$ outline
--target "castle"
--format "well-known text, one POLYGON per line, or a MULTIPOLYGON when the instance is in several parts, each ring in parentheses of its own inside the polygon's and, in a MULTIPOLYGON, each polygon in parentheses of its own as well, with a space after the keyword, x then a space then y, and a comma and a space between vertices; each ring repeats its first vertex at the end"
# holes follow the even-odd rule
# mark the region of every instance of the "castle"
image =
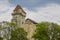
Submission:
MULTIPOLYGON (((24 30, 27 32, 27 38, 30 40, 34 40, 32 37, 32 36, 35 32, 36 26, 37 23, 34 21, 30 19, 29 18, 25 19, 26 18, 26 14, 22 8, 21 6, 17 5, 15 9, 14 9, 12 14, 12 18, 11 22, 15 22, 17 26, 17 27, 21 27, 25 29, 24 30)), ((10 28, 8 26, 1 26, 4 28, 6 29, 1 29, 0 30, 0 37, 2 37, 6 38, 2 35, 5 34, 7 37, 6 33, 7 34, 10 36, 10 33, 8 29, 10 28), (6 27, 7 28, 5 28, 5 27, 6 27)), ((6 22, 2 22, 1 24, 0 22, 0 25, 4 24, 5 25, 6 25, 6 22)), ((9 36, 9 38, 10 38, 10 37, 9 36)))

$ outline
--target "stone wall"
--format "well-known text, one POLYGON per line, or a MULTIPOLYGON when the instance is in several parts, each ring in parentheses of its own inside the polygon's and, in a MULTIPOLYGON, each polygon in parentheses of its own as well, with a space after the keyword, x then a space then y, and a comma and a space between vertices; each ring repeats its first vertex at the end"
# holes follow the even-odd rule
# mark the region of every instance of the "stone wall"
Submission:
POLYGON ((27 37, 29 40, 34 40, 32 37, 35 32, 36 28, 36 25, 30 21, 25 21, 25 25, 24 29, 27 33, 28 34, 27 37))

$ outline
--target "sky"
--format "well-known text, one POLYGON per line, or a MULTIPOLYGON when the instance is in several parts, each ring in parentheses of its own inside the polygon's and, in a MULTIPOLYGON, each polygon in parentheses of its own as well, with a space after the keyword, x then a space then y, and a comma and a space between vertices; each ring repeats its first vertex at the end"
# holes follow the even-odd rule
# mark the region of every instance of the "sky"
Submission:
POLYGON ((60 0, 0 0, 0 22, 5 21, 10 21, 12 19, 12 15, 10 15, 14 12, 13 11, 17 4, 21 6, 27 14, 26 17, 27 18, 29 18, 37 22, 48 21, 48 22, 52 22, 60 24, 60 0))

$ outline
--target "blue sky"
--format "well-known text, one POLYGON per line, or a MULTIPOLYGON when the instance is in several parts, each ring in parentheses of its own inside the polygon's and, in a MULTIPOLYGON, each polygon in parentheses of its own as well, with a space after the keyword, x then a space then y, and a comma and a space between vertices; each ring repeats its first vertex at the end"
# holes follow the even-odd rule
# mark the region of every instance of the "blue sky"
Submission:
POLYGON ((60 24, 60 0, 0 0, 0 22, 3 21, 10 21, 12 18, 11 13, 13 13, 13 11, 17 4, 19 4, 21 7, 22 5, 22 7, 27 14, 26 18, 29 18, 37 22, 46 21, 58 23, 60 24))
POLYGON ((40 7, 45 6, 50 3, 53 3, 60 4, 60 0, 9 0, 9 1, 12 5, 13 6, 17 4, 22 5, 20 6, 25 7, 29 9, 32 9, 36 7, 40 7))

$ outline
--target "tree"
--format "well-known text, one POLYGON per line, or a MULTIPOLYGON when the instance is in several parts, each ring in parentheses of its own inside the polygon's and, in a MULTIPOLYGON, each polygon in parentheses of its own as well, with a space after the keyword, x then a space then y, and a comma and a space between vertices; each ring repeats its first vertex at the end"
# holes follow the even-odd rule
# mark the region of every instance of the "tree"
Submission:
POLYGON ((59 40, 60 38, 60 25, 59 25, 55 23, 46 22, 42 22, 36 25, 36 32, 33 36, 34 39, 35 37, 35 40, 37 39, 38 40, 59 40))
POLYGON ((8 22, 6 23, 10 26, 11 30, 14 30, 16 27, 16 23, 12 22, 8 22))
POLYGON ((18 28, 16 29, 11 31, 11 39, 9 40, 29 40, 27 38, 27 34, 24 30, 23 28, 18 28))
POLYGON ((27 32, 25 32, 23 28, 17 27, 16 23, 10 22, 6 23, 9 25, 11 29, 10 28, 11 36, 10 40, 28 40, 27 37, 27 32))
POLYGON ((51 24, 51 28, 50 32, 51 30, 50 35, 51 36, 50 40, 60 40, 60 25, 52 23, 51 24))

